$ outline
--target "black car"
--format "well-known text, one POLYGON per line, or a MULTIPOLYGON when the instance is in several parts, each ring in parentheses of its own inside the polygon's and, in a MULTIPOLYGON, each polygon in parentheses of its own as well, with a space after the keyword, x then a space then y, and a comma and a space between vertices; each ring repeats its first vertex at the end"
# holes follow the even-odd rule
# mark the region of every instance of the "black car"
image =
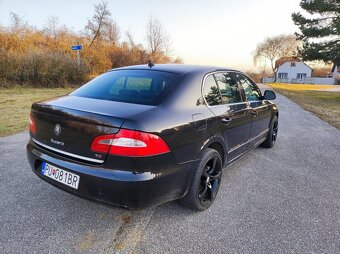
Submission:
POLYGON ((219 190, 223 168, 256 146, 272 147, 275 143, 278 130, 278 108, 271 100, 276 98, 274 92, 266 90, 263 95, 255 83, 243 73, 230 69, 211 67, 169 64, 171 65, 141 65, 114 69, 103 74, 66 96, 32 104, 30 116, 30 138, 27 148, 28 158, 34 173, 47 182, 70 193, 107 203, 137 210, 178 199, 191 208, 198 210, 204 210, 212 204, 219 190))

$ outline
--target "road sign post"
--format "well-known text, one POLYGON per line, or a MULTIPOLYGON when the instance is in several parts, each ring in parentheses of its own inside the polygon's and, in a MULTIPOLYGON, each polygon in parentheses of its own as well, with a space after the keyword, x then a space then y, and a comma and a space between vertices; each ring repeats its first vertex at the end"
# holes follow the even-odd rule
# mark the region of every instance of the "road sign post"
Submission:
POLYGON ((82 45, 72 45, 71 49, 77 52, 77 58, 78 70, 80 67, 80 50, 82 49, 82 45))

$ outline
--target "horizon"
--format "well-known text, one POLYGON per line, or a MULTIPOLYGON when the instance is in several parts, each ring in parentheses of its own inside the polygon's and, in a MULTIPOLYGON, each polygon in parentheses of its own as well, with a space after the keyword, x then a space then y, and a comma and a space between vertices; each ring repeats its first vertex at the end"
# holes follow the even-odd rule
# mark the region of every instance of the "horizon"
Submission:
MULTIPOLYGON (((150 16, 154 16, 160 20, 164 29, 169 35, 171 39, 174 57, 180 57, 185 64, 206 65, 220 66, 252 71, 265 68, 265 66, 254 66, 252 54, 258 44, 267 37, 282 34, 291 34, 298 31, 291 18, 291 13, 300 10, 299 4, 300 0, 287 0, 277 13, 277 8, 282 1, 274 0, 257 1, 243 0, 236 3, 226 3, 221 0, 215 0, 212 4, 202 0, 182 2, 177 0, 160 4, 154 0, 144 3, 134 0, 128 0, 123 3, 115 3, 108 1, 109 9, 120 30, 120 43, 127 40, 125 32, 129 31, 133 36, 136 42, 145 45, 145 33, 147 21, 150 16), (227 16, 218 12, 225 9, 227 16), (172 16, 176 12, 176 19, 172 16), (187 12, 191 7, 192 11, 187 12), (222 31, 227 31, 223 35, 222 31)), ((10 12, 17 14, 31 25, 42 29, 49 16, 57 16, 60 25, 64 25, 76 33, 83 30, 87 23, 87 19, 92 17, 94 10, 94 5, 101 1, 83 1, 77 0, 70 2, 63 0, 57 2, 27 1, 20 0, 16 1, 0 0, 0 25, 6 26, 10 25, 10 12)))

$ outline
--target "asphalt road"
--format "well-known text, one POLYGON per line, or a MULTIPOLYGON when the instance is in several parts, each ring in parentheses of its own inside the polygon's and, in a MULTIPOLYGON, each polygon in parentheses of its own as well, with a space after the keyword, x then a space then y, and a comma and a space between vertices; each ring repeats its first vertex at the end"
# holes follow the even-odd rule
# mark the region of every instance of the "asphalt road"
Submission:
POLYGON ((340 253, 340 131, 330 126, 283 96, 278 96, 277 101, 280 109, 279 138, 276 146, 272 149, 257 148, 224 171, 222 186, 214 205, 209 210, 202 212, 193 212, 181 207, 176 201, 137 213, 107 206, 73 196, 57 189, 40 180, 31 172, 26 157, 25 145, 28 139, 27 132, 0 139, 0 253, 240 253, 340 253))

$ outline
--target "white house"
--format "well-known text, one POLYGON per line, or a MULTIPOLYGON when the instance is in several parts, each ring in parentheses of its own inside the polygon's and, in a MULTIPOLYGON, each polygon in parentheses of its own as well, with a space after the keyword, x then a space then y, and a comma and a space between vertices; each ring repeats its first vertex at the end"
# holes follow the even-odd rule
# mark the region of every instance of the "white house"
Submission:
POLYGON ((310 78, 312 73, 312 68, 302 62, 292 61, 289 61, 282 63, 278 68, 276 77, 278 82, 297 83, 304 83, 304 82, 306 78, 310 78))

